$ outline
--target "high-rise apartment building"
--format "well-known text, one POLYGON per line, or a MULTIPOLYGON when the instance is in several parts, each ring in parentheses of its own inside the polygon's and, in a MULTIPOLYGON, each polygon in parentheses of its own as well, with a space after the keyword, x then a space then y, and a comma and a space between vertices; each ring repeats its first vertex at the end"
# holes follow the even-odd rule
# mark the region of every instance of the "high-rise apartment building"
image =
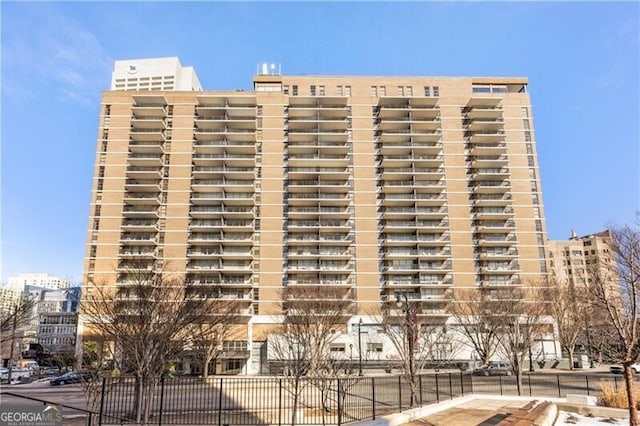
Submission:
POLYGON ((157 90, 168 91, 172 90, 185 91, 201 91, 202 87, 196 74, 193 67, 183 67, 177 57, 170 57, 168 58, 136 59, 132 60, 120 60, 115 62, 114 70, 112 74, 111 90, 138 91, 152 91, 157 90))
POLYGON ((128 267, 143 265, 150 270, 173 270, 192 283, 211 288, 210 296, 239 300, 246 333, 239 345, 247 349, 244 359, 227 360, 229 371, 239 366, 249 372, 257 371, 268 331, 282 316, 281 300, 302 298, 310 286, 330 286, 336 289, 336 301, 353 301, 358 310, 348 323, 372 322, 371 314, 386 304, 392 314, 400 314, 395 301, 405 295, 419 317, 442 322, 448 318, 445 308, 454 288, 482 288, 493 298, 510 297, 510 290, 546 276, 546 233, 530 101, 525 78, 375 77, 371 76, 285 76, 266 73, 254 77, 254 91, 106 91, 102 101, 84 280, 112 285, 126 281, 128 267))
POLYGON ((8 285, 13 288, 23 291, 30 286, 45 289, 57 290, 69 288, 71 284, 70 280, 46 273, 21 273, 16 276, 8 278, 8 285))
POLYGON ((597 268, 603 267, 610 271, 616 270, 615 264, 616 260, 610 246, 610 232, 606 230, 601 232, 580 237, 573 231, 570 240, 549 240, 549 254, 552 276, 560 283, 578 288, 583 287, 588 284, 597 268))

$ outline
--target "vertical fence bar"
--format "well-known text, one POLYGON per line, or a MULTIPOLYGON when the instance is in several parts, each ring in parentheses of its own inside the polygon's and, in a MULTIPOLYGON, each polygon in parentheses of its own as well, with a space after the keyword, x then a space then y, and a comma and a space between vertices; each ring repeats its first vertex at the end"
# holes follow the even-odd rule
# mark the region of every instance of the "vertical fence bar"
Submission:
POLYGON ((449 374, 449 388, 450 392, 449 395, 449 399, 452 399, 453 397, 452 379, 452 375, 451 373, 447 373, 449 374))
POLYGON ((438 375, 436 372, 435 376, 436 392, 436 400, 438 404, 440 402, 439 391, 439 386, 438 375))
POLYGON ((589 383, 588 375, 585 375, 586 385, 587 392, 587 396, 590 396, 590 392, 589 383))
POLYGON ((419 400, 421 407, 423 404, 423 392, 422 375, 420 375, 419 378, 419 389, 420 395, 419 400))
POLYGON ((503 391, 502 380, 502 376, 500 375, 498 375, 499 379, 500 395, 503 396, 503 391))
POLYGON ((555 375, 557 376, 558 395, 559 398, 561 398, 561 391, 560 378, 559 374, 555 375))
POLYGON ((375 420, 376 418, 376 408, 375 379, 374 377, 371 377, 372 400, 372 419, 375 420))
POLYGON ((280 377, 279 382, 279 388, 278 407, 278 426, 282 426, 282 380, 280 377))
POLYGON ((464 389, 463 372, 461 370, 460 375, 460 379, 461 391, 461 395, 464 395, 465 394, 464 389))
POLYGON ((398 376, 398 400, 399 410, 401 413, 402 409, 402 395, 401 382, 401 378, 402 377, 398 376))
POLYGON ((221 377, 220 382, 218 400, 218 426, 222 426, 222 399, 223 401, 222 394, 223 384, 223 380, 221 377))
POLYGON ((159 415, 158 426, 162 425, 163 408, 164 392, 164 377, 161 377, 160 382, 160 396, 159 415))
POLYGON ((528 377, 528 382, 529 392, 530 396, 532 396, 532 392, 531 379, 531 374, 529 374, 528 377))
POLYGON ((342 412, 343 408, 341 402, 341 389, 340 378, 337 378, 337 412, 338 410, 337 417, 337 422, 338 426, 341 426, 342 422, 342 412))
POLYGON ((106 377, 103 377, 102 381, 101 392, 101 397, 99 413, 98 420, 98 425, 101 426, 102 424, 102 420, 104 409, 106 382, 106 377))
POLYGON ((617 377, 614 376, 614 384, 616 392, 618 391, 618 382, 617 377))

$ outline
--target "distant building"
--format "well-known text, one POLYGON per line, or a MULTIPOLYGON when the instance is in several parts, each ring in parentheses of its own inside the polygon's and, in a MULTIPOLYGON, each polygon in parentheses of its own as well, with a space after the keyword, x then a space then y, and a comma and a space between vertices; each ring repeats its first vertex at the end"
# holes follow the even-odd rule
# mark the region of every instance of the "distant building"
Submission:
POLYGON ((561 283, 578 287, 586 285, 592 278, 596 265, 608 266, 616 261, 609 245, 610 235, 609 230, 600 232, 580 237, 579 238, 574 230, 570 239, 566 240, 549 240, 549 254, 551 271, 556 280, 561 283))
POLYGON ((116 61, 112 75, 111 88, 112 91, 202 91, 202 87, 194 70, 193 67, 183 67, 177 57, 163 58, 123 60, 116 61))
POLYGON ((38 317, 37 342, 46 354, 73 354, 75 350, 78 316, 78 304, 80 297, 80 287, 75 287, 66 290, 50 291, 43 291, 38 302, 38 317))
POLYGON ((4 316, 4 314, 11 311, 15 305, 19 303, 23 292, 19 289, 6 285, 2 285, 4 286, 0 286, 0 315, 4 316))
POLYGON ((24 291, 27 286, 37 287, 45 289, 53 289, 53 290, 69 288, 71 284, 70 280, 61 278, 57 276, 46 273, 22 273, 14 277, 10 277, 8 280, 8 286, 24 291))

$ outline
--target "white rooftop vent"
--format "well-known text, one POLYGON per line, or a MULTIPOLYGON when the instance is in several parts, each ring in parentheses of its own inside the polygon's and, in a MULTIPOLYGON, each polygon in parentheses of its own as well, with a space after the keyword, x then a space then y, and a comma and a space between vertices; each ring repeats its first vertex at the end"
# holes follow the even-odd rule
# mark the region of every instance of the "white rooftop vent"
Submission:
POLYGON ((280 64, 270 63, 265 62, 263 63, 259 63, 257 67, 257 74, 260 75, 281 75, 281 66, 280 64))

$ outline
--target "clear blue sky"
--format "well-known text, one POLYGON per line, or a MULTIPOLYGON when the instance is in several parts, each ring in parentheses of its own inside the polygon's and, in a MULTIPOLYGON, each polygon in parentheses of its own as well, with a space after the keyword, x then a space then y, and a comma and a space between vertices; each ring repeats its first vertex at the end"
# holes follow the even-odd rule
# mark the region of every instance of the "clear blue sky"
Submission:
POLYGON ((599 231, 610 223, 632 223, 639 205, 639 3, 550 3, 427 3, 337 2, 315 3, 168 3, 164 2, 54 3, 2 2, 1 143, 2 280, 21 272, 49 272, 80 282, 86 235, 101 91, 108 88, 114 59, 178 56, 184 65, 194 66, 205 89, 250 89, 257 62, 281 62, 283 74, 337 74, 483 76, 524 76, 529 78, 549 238, 566 238, 574 227, 580 235, 599 231))

